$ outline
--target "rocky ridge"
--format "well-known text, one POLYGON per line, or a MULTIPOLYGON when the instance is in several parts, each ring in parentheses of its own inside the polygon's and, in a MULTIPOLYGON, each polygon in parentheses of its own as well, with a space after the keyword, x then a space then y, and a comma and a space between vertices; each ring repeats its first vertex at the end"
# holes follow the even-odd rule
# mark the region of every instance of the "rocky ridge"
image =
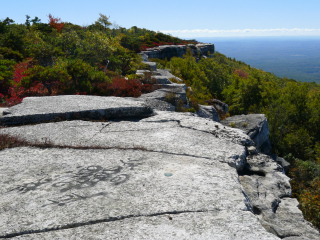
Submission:
POLYGON ((214 44, 206 44, 200 43, 202 44, 195 44, 197 45, 192 44, 184 45, 165 45, 147 49, 146 51, 142 51, 140 54, 146 62, 148 58, 168 59, 169 60, 173 57, 184 57, 182 56, 186 54, 188 48, 189 49, 190 49, 195 56, 204 56, 208 55, 209 51, 212 55, 213 54, 215 50, 215 48, 214 44))
MULTIPOLYGON (((232 128, 228 122, 218 123, 213 116, 202 118, 200 113, 174 113, 174 106, 164 101, 167 94, 173 92, 187 105, 185 85, 165 82, 164 88, 136 99, 92 96, 62 96, 25 98, 22 103, 5 110, 0 122, 8 127, 0 129, 0 133, 18 137, 29 142, 31 146, 0 150, 0 238, 25 239, 282 239, 290 240, 320 239, 319 233, 303 218, 296 199, 292 199, 289 179, 284 173, 283 167, 262 151, 261 147, 268 137, 267 119, 262 115, 243 116, 247 124, 239 123, 244 129, 232 128)), ((163 77, 169 76, 169 71, 161 70, 156 74, 163 77)))

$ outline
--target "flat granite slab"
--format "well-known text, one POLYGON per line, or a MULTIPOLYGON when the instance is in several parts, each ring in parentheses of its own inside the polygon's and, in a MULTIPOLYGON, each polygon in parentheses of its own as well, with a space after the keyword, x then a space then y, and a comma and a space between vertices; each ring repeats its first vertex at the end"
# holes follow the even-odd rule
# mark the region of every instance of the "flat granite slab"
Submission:
MULTIPOLYGON (((131 218, 110 222, 102 223, 64 230, 60 230, 36 234, 26 235, 13 238, 17 240, 59 239, 91 239, 89 240, 115 239, 134 240, 141 239, 164 240, 162 239, 179 240, 183 239, 198 240, 249 240, 253 239, 266 240, 272 240, 281 239, 269 233, 264 232, 259 225, 257 219, 252 218, 251 214, 247 212, 213 211, 208 212, 187 213, 172 215, 166 214, 166 215, 142 217, 131 218), (246 228, 241 228, 242 222, 246 222, 246 228)), ((292 239, 295 240, 303 240, 301 239, 292 239)))
POLYGON ((208 159, 139 150, 114 149, 104 150, 49 149, 29 148, 25 147, 0 151, 0 238, 9 237, 17 237, 17 239, 73 239, 165 239, 178 239, 182 237, 188 239, 279 239, 264 229, 250 209, 250 204, 238 179, 238 175, 235 169, 227 164, 219 162, 213 162, 208 159))
POLYGON ((1 119, 0 120, 2 124, 9 125, 45 122, 43 121, 78 119, 89 119, 94 120, 115 118, 136 117, 144 117, 153 115, 153 110, 141 101, 135 101, 129 98, 109 97, 78 95, 62 95, 60 96, 36 97, 28 97, 23 99, 22 103, 14 106, 4 111, 1 119))
POLYGON ((79 121, 81 120, 38 124, 0 129, 0 133, 10 134, 33 143, 49 143, 57 146, 72 147, 101 148, 143 148, 150 151, 184 155, 206 158, 212 161, 218 161, 227 163, 239 170, 245 165, 246 150, 245 145, 252 144, 248 136, 244 134, 241 130, 229 128, 210 120, 185 114, 158 112, 158 115, 138 121, 102 122, 79 121))

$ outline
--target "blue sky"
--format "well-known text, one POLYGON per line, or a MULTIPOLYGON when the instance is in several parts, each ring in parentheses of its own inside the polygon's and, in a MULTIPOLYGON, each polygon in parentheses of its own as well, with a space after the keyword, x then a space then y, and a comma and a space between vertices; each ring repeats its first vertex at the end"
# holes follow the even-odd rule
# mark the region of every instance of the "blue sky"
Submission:
POLYGON ((110 16, 110 21, 116 23, 120 26, 128 28, 134 26, 145 28, 156 31, 163 31, 172 35, 186 38, 209 37, 252 36, 308 36, 313 35, 320 36, 320 0, 214 0, 194 1, 186 0, 182 1, 164 0, 159 1, 131 0, 78 0, 74 1, 64 0, 55 0, 51 1, 41 0, 2 0, 0 11, 0 21, 8 17, 12 19, 17 23, 25 23, 25 15, 30 15, 32 19, 36 16, 44 22, 48 21, 48 15, 51 14, 55 17, 59 17, 62 21, 69 22, 84 26, 94 23, 98 18, 100 13, 110 16))

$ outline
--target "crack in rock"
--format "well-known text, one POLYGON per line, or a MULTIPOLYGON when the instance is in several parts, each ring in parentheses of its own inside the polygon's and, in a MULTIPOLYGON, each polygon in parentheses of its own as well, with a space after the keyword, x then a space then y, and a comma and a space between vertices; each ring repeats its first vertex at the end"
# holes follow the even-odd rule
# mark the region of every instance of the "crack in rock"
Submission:
MULTIPOLYGON (((174 215, 188 213, 204 213, 220 211, 219 209, 214 209, 216 210, 196 210, 190 211, 192 210, 176 211, 171 211, 155 213, 148 214, 144 215, 145 214, 132 215, 113 217, 102 219, 93 220, 85 222, 81 222, 63 225, 64 226, 59 226, 51 228, 39 229, 24 231, 23 232, 9 233, 4 235, 0 235, 0 239, 3 238, 11 238, 19 236, 27 235, 32 234, 48 232, 63 230, 75 228, 102 223, 112 222, 119 221, 126 219, 142 217, 151 217, 167 215, 174 215)), ((172 220, 172 218, 168 217, 169 220, 172 220)))

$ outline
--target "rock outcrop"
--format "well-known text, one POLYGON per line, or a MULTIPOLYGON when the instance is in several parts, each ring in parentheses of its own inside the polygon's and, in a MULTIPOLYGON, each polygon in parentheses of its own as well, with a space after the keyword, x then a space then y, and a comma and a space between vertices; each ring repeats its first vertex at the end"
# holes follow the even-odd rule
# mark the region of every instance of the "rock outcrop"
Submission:
POLYGON ((290 180, 283 172, 283 168, 269 156, 262 154, 254 154, 247 157, 247 163, 244 169, 240 173, 239 179, 250 199, 253 207, 253 210, 260 220, 261 224, 265 227, 267 231, 273 233, 280 238, 301 239, 305 238, 310 239, 317 239, 319 236, 309 223, 304 220, 302 213, 298 208, 299 202, 295 199, 290 198, 292 193, 289 181, 290 180))
POLYGON ((197 115, 204 118, 208 118, 214 120, 212 121, 220 122, 219 116, 215 108, 212 106, 199 105, 199 112, 198 110, 197 115))
MULTIPOLYGON (((183 80, 177 77, 170 73, 170 70, 166 69, 157 69, 152 71, 146 70, 137 70, 136 74, 138 75, 151 74, 152 78, 154 78, 157 83, 161 88, 151 93, 142 95, 139 99, 145 102, 149 106, 157 110, 166 111, 175 111, 175 104, 169 104, 165 102, 168 101, 168 97, 172 97, 176 98, 176 102, 181 99, 187 109, 190 107, 188 102, 187 95, 187 87, 183 80), (173 83, 172 81, 176 82, 178 83, 173 83)), ((218 100, 215 99, 211 101, 209 106, 203 105, 199 105, 199 109, 196 113, 196 115, 204 118, 208 118, 214 121, 218 122, 220 121, 218 111, 223 114, 228 113, 228 105, 218 100)))
POLYGON ((215 50, 214 44, 191 44, 187 45, 165 45, 153 48, 146 49, 148 50, 146 51, 142 51, 140 54, 142 57, 144 61, 149 61, 146 59, 150 58, 167 59, 169 60, 173 57, 184 57, 182 56, 186 54, 188 48, 190 49, 195 56, 205 56, 209 54, 209 51, 212 55, 213 54, 215 50))
POLYGON ((290 198, 291 191, 289 180, 283 172, 281 166, 265 155, 256 153, 253 141, 244 131, 226 126, 212 120, 199 117, 194 114, 153 110, 143 99, 104 97, 94 98, 83 96, 83 103, 88 97, 89 109, 80 107, 73 110, 72 114, 79 115, 87 120, 57 119, 52 122, 23 125, 40 116, 47 121, 50 116, 64 111, 69 112, 62 102, 66 98, 80 105, 78 96, 41 97, 38 101, 26 98, 21 104, 9 109, 4 117, 0 119, 2 123, 19 124, 0 129, 0 133, 18 137, 29 142, 29 146, 0 150, 0 238, 25 239, 260 239, 264 240, 283 239, 319 239, 320 235, 309 223, 304 220, 295 200, 290 198), (123 115, 116 119, 111 115, 105 115, 98 121, 91 111, 105 112, 114 106, 114 99, 119 100, 116 109, 129 109, 134 114, 129 116, 123 115), (47 106, 44 113, 42 105, 52 100, 59 104, 47 106), (141 114, 141 109, 146 109, 147 113, 141 114), (63 107, 57 112, 60 103, 63 107))
POLYGON ((227 125, 225 126, 235 127, 240 129, 246 132, 255 143, 258 150, 264 153, 270 153, 271 146, 269 140, 269 126, 267 120, 267 119, 264 114, 250 114, 248 115, 237 115, 227 118, 221 122, 223 123, 221 124, 227 125))

